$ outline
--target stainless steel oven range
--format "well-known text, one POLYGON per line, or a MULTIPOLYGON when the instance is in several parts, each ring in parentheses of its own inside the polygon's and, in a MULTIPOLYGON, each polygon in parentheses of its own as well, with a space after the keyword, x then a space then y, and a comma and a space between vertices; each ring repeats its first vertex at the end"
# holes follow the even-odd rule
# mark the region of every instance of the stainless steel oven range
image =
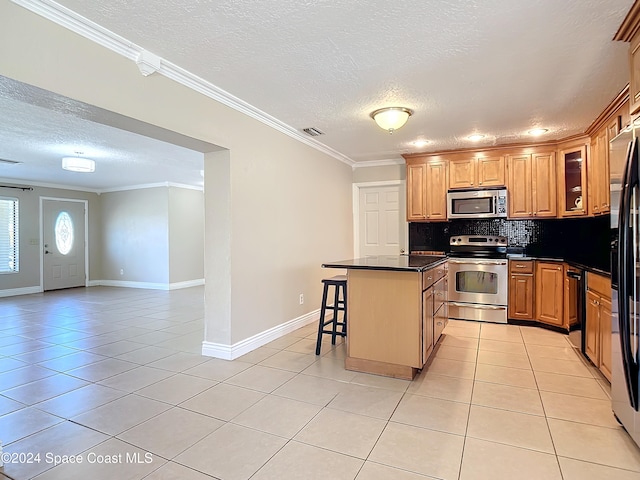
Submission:
POLYGON ((449 318, 500 323, 507 323, 508 281, 507 239, 501 236, 459 235, 450 237, 449 279, 449 289, 448 293, 449 307, 449 318))

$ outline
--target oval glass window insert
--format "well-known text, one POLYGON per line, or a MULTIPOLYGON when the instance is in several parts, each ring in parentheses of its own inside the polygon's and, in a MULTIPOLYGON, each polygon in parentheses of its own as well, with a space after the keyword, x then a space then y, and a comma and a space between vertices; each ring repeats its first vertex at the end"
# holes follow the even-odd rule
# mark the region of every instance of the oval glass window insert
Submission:
POLYGON ((59 252, 63 255, 67 255, 72 249, 74 240, 74 231, 72 219, 67 212, 64 211, 59 213, 56 220, 54 229, 55 235, 56 246, 59 252))

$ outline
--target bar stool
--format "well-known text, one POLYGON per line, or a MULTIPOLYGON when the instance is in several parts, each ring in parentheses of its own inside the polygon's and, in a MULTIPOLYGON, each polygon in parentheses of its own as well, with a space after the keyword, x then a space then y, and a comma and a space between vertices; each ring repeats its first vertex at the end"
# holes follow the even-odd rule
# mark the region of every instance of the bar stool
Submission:
POLYGON ((336 340, 336 336, 346 337, 347 331, 347 275, 338 275, 321 281, 324 285, 316 348, 316 355, 320 355, 322 336, 324 334, 331 334, 332 340, 332 345, 335 345, 336 340), (329 289, 332 285, 334 288, 334 297, 333 304, 328 304, 329 289), (325 319, 326 309, 332 310, 333 314, 332 318, 328 320, 325 319), (340 311, 344 312, 340 323, 338 316, 340 311), (325 330, 325 326, 331 324, 331 330, 325 330), (342 299, 340 299, 340 292, 342 289, 342 299), (337 331, 340 325, 341 331, 337 331))

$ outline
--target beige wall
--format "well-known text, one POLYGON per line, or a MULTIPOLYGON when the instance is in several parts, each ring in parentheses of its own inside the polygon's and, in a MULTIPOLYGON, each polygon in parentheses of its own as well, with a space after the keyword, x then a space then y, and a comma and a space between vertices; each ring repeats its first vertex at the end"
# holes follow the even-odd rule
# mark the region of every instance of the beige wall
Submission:
MULTIPOLYGON (((100 232, 101 218, 98 195, 94 193, 52 188, 34 187, 32 191, 25 191, 13 189, 0 188, 0 196, 19 198, 20 272, 0 275, 0 290, 40 287, 40 258, 42 250, 40 243, 40 197, 50 197, 64 199, 79 199, 88 201, 89 265, 89 280, 100 279, 102 274, 100 253, 101 247, 100 232)), ((18 183, 14 180, 0 179, 0 183, 8 185, 18 183)))
POLYGON ((397 180, 406 180, 406 167, 403 163, 402 165, 391 165, 371 167, 367 167, 355 168, 353 171, 353 183, 360 183, 397 180))
POLYGON ((101 194, 102 221, 103 269, 103 280, 137 282, 157 284, 169 284, 169 196, 167 187, 157 187, 106 193, 101 194))
MULTIPOLYGON (((320 296, 320 278, 332 272, 323 272, 319 265, 325 261, 352 257, 352 229, 351 196, 352 171, 350 167, 255 120, 157 74, 143 77, 134 63, 8 2, 0 3, 0 17, 4 19, 0 40, 5 47, 0 52, 0 74, 91 104, 227 148, 230 154, 226 184, 228 195, 228 228, 225 233, 230 242, 219 258, 228 257, 227 271, 221 274, 229 277, 229 304, 218 311, 206 302, 206 340, 222 343, 235 343, 318 308, 320 296), (306 305, 298 305, 299 293, 305 293, 306 305), (229 334, 218 333, 217 325, 229 334)), ((206 236, 205 275, 207 283, 219 274, 209 250, 219 248, 210 236, 206 236)), ((208 222, 211 208, 209 182, 205 179, 205 214, 208 222)))
POLYGON ((169 267, 169 282, 172 284, 204 278, 204 195, 202 191, 182 188, 168 187, 168 193, 169 197, 168 201, 169 267))

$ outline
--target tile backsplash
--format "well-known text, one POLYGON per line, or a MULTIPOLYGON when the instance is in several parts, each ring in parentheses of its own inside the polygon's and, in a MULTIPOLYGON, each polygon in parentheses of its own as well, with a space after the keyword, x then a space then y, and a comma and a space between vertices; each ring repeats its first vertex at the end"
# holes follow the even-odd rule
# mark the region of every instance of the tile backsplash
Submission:
POLYGON ((476 220, 454 220, 447 222, 419 223, 409 223, 409 250, 430 250, 449 251, 449 237, 456 235, 498 235, 507 237, 510 246, 524 247, 527 255, 542 257, 557 257, 575 261, 604 270, 609 271, 610 215, 605 215, 600 217, 538 220, 516 220, 498 219, 476 220))

